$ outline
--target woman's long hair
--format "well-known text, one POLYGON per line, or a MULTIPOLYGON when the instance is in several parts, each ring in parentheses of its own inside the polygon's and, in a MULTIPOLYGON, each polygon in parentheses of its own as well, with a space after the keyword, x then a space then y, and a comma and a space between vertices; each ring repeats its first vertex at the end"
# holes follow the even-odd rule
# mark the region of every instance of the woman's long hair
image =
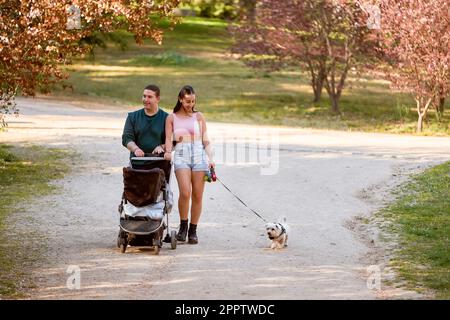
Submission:
MULTIPOLYGON (((178 97, 177 102, 173 110, 173 114, 174 113, 178 112, 181 108, 182 106, 182 102, 181 104, 180 99, 183 99, 186 95, 190 95, 195 94, 195 93, 194 89, 190 86, 188 85, 184 85, 186 86, 183 86, 179 93, 178 97)), ((194 108, 193 106, 193 112, 197 112, 194 108)))

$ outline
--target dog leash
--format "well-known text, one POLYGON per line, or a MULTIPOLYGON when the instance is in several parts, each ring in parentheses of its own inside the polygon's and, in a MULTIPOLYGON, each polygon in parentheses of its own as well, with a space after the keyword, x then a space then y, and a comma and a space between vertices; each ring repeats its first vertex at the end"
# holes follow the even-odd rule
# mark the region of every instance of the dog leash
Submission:
POLYGON ((261 219, 266 223, 269 222, 265 219, 259 214, 254 210, 251 208, 235 194, 217 177, 216 176, 216 180, 220 182, 230 193, 246 207, 250 210, 261 219))

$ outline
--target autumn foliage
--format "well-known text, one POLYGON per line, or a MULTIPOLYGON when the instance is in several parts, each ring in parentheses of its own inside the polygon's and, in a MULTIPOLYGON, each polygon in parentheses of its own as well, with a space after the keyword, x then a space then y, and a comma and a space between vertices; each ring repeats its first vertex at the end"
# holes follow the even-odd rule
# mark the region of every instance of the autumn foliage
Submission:
POLYGON ((155 21, 163 17, 168 17, 172 22, 176 19, 172 14, 173 8, 177 6, 179 1, 175 0, 156 1, 148 0, 135 1, 113 0, 88 0, 66 1, 42 0, 0 0, 0 121, 5 113, 14 112, 14 98, 18 92, 27 95, 33 95, 39 90, 44 92, 48 91, 51 85, 66 77, 61 70, 61 65, 68 64, 73 57, 84 54, 90 50, 89 45, 81 45, 81 40, 89 36, 94 32, 102 32, 107 33, 120 29, 125 29, 134 34, 136 42, 140 43, 147 38, 152 39, 160 43, 162 39, 162 31, 155 26, 155 21))
POLYGON ((423 121, 430 109, 434 106, 439 119, 444 111, 444 100, 450 93, 450 0, 382 0, 382 31, 385 35, 383 48, 391 68, 387 74, 394 88, 402 91, 411 93, 415 98, 418 116, 417 131, 422 131, 423 121))
POLYGON ((360 1, 336 0, 288 0, 284 1, 270 0, 261 0, 257 6, 255 19, 245 20, 232 29, 236 42, 232 52, 240 54, 248 65, 275 69, 286 66, 298 65, 309 73, 314 94, 314 101, 319 101, 324 87, 330 98, 333 113, 340 113, 339 102, 350 68, 355 67, 357 63, 366 59, 357 59, 364 55, 375 54, 374 50, 377 39, 377 33, 367 25, 370 15, 360 1))
POLYGON ((296 66, 309 73, 315 101, 320 101, 322 89, 326 89, 331 101, 331 110, 335 113, 339 113, 339 102, 349 70, 353 67, 360 71, 378 70, 383 72, 390 81, 395 89, 411 93, 416 101, 418 117, 417 131, 421 131, 423 120, 430 109, 434 107, 440 120, 444 112, 444 103, 450 92, 450 0, 288 0, 284 1, 272 0, 260 0, 257 5, 253 19, 244 19, 232 29, 236 41, 232 51, 239 54, 246 64, 256 67, 267 67, 272 70, 287 67, 296 66))

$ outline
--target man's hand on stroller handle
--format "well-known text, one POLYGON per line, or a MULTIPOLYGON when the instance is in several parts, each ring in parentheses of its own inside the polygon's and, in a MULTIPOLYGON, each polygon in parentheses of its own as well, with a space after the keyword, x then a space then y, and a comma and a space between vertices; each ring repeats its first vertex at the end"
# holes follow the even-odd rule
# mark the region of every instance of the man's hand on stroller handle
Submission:
POLYGON ((144 157, 145 155, 144 151, 138 147, 138 148, 134 150, 134 153, 136 157, 144 157))

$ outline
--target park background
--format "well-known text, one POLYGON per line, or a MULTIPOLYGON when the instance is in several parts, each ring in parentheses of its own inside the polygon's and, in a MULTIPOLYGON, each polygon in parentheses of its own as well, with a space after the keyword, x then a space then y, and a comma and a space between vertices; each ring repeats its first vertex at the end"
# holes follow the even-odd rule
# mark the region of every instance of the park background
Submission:
MULTIPOLYGON (((179 7, 172 20, 150 15, 155 27, 163 31, 161 44, 143 37, 137 45, 135 35, 122 27, 107 33, 93 25, 91 32, 75 42, 83 48, 82 55, 76 55, 71 50, 69 58, 50 55, 23 56, 23 65, 36 67, 37 73, 27 73, 27 68, 20 69, 15 54, 22 46, 9 46, 2 33, 2 113, 21 112, 10 105, 9 97, 33 95, 47 101, 66 101, 83 108, 89 108, 101 105, 112 110, 133 110, 140 106, 142 89, 149 83, 155 83, 162 88, 161 106, 167 111, 172 111, 179 89, 187 83, 197 90, 197 109, 203 113, 208 121, 328 130, 373 132, 404 135, 448 137, 450 132, 450 103, 447 98, 449 83, 449 69, 442 69, 443 75, 437 80, 426 72, 437 71, 425 63, 432 61, 450 61, 447 48, 449 33, 448 20, 435 22, 434 28, 422 30, 431 20, 409 27, 429 42, 414 48, 423 59, 422 71, 415 73, 404 66, 412 62, 399 55, 393 58, 394 50, 379 58, 374 52, 358 52, 357 59, 350 65, 339 103, 339 111, 334 110, 325 88, 320 100, 315 103, 310 74, 303 61, 297 62, 292 52, 276 50, 272 47, 258 47, 259 57, 250 47, 240 46, 235 40, 240 38, 245 45, 254 33, 247 33, 245 27, 252 27, 250 12, 259 6, 280 10, 289 10, 276 1, 201 0, 197 1, 155 1, 179 7), (432 90, 443 93, 429 107, 424 117, 423 128, 418 132, 417 95, 432 90), (67 80, 50 72, 51 81, 46 82, 46 62, 67 74, 67 80), (395 86, 390 80, 391 71, 411 81, 395 86), (410 82, 421 75, 425 89, 410 82)), ((408 280, 437 290, 439 297, 448 298, 450 284, 448 239, 449 231, 449 163, 447 162, 411 182, 406 198, 401 198, 389 211, 405 228, 395 231, 404 235, 414 246, 406 248, 398 264, 399 272, 408 280)), ((69 152, 65 150, 47 149, 36 146, 15 146, 7 144, 0 144, 2 198, 0 213, 4 218, 18 201, 54 192, 54 187, 47 185, 49 180, 61 178, 70 171, 63 161, 69 152), (35 190, 30 193, 30 178, 35 190)), ((12 258, 14 250, 20 243, 9 246, 2 245, 2 294, 13 296, 20 290, 19 280, 25 276, 16 270, 17 264, 12 258)), ((446 9, 446 2, 430 1, 397 1, 398 5, 409 6, 409 18, 422 15, 429 20, 437 17, 430 12, 446 9)), ((20 1, 2 1, 2 14, 30 10, 20 1), (8 3, 20 4, 14 9, 7 7, 8 3)), ((330 35, 336 48, 342 48, 343 43, 338 31, 349 31, 348 24, 330 35)), ((309 1, 286 1, 295 5, 309 1)), ((413 33, 409 43, 415 45, 413 33)))

